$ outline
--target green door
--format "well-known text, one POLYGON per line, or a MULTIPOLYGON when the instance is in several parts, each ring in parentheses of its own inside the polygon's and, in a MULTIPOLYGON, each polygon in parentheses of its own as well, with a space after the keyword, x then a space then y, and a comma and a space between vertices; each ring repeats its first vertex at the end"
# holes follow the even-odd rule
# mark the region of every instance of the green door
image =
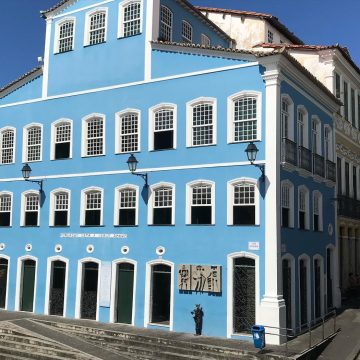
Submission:
POLYGON ((33 308, 35 284, 35 280, 36 262, 33 260, 23 260, 22 282, 21 301, 20 311, 27 311, 32 312, 33 308))
POLYGON ((1 258, 0 261, 0 308, 5 308, 6 302, 7 283, 8 265, 8 260, 3 258, 1 258))
POLYGON ((117 266, 117 295, 116 318, 116 322, 122 323, 131 324, 132 320, 133 302, 134 272, 134 265, 129 263, 122 263, 117 266))

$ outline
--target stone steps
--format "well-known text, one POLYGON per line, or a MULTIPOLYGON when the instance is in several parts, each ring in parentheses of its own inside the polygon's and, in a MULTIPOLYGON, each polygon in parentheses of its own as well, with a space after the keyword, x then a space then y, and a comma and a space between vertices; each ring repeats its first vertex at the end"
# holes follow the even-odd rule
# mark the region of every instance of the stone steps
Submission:
POLYGON ((243 350, 229 347, 223 347, 199 343, 181 341, 167 337, 149 336, 96 328, 85 326, 76 325, 68 323, 38 320, 36 321, 47 326, 55 328, 66 333, 70 333, 87 341, 95 345, 110 349, 120 354, 131 354, 131 358, 136 359, 160 359, 173 360, 197 359, 220 360, 246 359, 255 359, 256 357, 248 352, 243 350))

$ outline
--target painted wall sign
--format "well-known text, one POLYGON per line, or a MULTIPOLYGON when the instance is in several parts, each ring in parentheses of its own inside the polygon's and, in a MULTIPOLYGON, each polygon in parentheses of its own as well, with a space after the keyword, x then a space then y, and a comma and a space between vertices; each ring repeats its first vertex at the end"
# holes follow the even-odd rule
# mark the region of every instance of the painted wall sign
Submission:
POLYGON ((111 262, 102 262, 101 265, 100 286, 100 290, 99 288, 100 294, 99 305, 102 307, 110 307, 110 303, 111 283, 111 262))
POLYGON ((126 239, 128 235, 126 234, 105 234, 87 233, 61 233, 60 236, 60 238, 117 238, 126 239))
POLYGON ((221 292, 221 266, 203 265, 193 265, 181 264, 178 268, 178 289, 184 291, 207 292, 212 292, 217 293, 221 292))
POLYGON ((248 250, 259 250, 260 248, 259 242, 249 242, 248 245, 248 250))

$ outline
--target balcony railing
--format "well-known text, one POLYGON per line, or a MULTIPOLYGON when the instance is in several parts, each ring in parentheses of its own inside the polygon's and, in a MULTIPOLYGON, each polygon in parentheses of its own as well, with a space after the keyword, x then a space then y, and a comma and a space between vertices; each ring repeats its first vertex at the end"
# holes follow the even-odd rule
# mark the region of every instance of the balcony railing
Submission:
POLYGON ((340 216, 344 216, 357 219, 360 219, 360 201, 358 200, 353 199, 346 196, 338 195, 337 199, 338 201, 338 213, 340 216))
POLYGON ((282 147, 282 162, 288 163, 293 165, 296 166, 297 164, 297 160, 296 143, 286 138, 283 138, 282 147))
POLYGON ((326 178, 331 181, 336 182, 336 167, 335 163, 329 160, 326 160, 326 178))
POLYGON ((312 171, 311 155, 311 151, 308 149, 302 146, 299 146, 298 149, 298 166, 301 168, 306 170, 310 172, 312 171))
POLYGON ((313 153, 313 173, 316 175, 323 177, 325 177, 325 164, 324 157, 318 154, 313 153))

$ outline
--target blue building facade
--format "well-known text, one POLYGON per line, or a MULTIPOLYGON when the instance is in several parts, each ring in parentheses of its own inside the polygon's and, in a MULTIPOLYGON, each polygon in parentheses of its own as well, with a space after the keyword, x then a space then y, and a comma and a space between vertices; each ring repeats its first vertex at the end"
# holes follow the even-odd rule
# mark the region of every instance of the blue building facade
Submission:
MULTIPOLYGON (((47 23, 44 64, 1 90, 0 109, 1 154, 0 177, 0 222, 1 308, 17 310, 188 332, 194 332, 191 310, 200 303, 204 311, 203 334, 247 339, 251 325, 258 323, 274 327, 276 333, 286 326, 295 330, 319 317, 336 304, 335 234, 335 211, 330 202, 334 195, 334 179, 331 175, 331 164, 324 161, 325 153, 334 154, 333 115, 339 106, 331 94, 284 51, 260 54, 232 49, 232 40, 185 1, 120 1, 68 0, 43 13, 47 23), (245 150, 250 142, 256 142, 258 152, 255 164, 265 165, 265 177, 249 162, 245 150), (26 163, 33 169, 29 180, 42 181, 42 192, 36 182, 24 181, 20 171, 26 163), (127 163, 131 154, 136 156, 138 167, 132 175, 127 163)), ((283 337, 268 335, 268 343, 279 343, 283 337)))

